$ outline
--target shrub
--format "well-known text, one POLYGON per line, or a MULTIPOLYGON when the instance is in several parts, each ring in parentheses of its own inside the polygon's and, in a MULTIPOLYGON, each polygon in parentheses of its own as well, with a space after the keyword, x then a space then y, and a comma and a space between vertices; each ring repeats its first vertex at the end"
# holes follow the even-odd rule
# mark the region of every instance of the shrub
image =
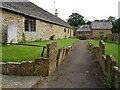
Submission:
POLYGON ((52 35, 50 38, 50 40, 54 40, 55 35, 52 35))

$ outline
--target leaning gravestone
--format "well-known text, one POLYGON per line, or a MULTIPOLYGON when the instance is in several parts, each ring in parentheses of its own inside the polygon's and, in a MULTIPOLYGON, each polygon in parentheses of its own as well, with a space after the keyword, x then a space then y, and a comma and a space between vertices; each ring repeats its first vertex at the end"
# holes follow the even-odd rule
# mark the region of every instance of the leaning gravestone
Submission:
POLYGON ((16 21, 10 21, 9 25, 8 23, 7 36, 7 43, 17 43, 17 35, 18 27, 16 21))

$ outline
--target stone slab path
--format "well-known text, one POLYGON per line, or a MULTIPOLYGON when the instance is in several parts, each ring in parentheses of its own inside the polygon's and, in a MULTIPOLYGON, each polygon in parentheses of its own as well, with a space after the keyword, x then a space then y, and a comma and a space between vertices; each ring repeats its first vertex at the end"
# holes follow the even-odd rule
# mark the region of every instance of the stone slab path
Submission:
POLYGON ((0 74, 0 90, 1 90, 1 88, 29 88, 29 89, 33 87, 36 83, 42 79, 42 77, 40 76, 14 76, 2 75, 0 74))
POLYGON ((99 63, 98 63, 90 52, 87 47, 87 42, 83 40, 84 41, 80 41, 73 47, 73 51, 68 55, 64 61, 56 70, 53 74, 45 78, 43 79, 45 80, 41 80, 32 88, 103 88, 103 74, 101 68, 99 67, 99 63))

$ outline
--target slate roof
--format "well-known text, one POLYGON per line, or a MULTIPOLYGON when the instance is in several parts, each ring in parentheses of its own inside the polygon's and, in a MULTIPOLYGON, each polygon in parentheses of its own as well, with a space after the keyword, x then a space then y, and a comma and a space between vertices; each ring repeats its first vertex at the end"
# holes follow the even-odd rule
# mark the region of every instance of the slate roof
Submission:
POLYGON ((91 31, 90 25, 81 25, 83 26, 79 26, 81 27, 76 30, 77 31, 91 31))
POLYGON ((95 21, 91 23, 91 28, 94 29, 99 30, 97 29, 104 30, 111 30, 112 28, 112 23, 108 21, 95 21))
POLYGON ((63 20, 48 12, 41 8, 29 1, 27 2, 3 2, 1 7, 1 4, 0 6, 1 8, 6 9, 12 11, 14 11, 21 14, 26 15, 39 19, 47 22, 52 23, 63 26, 71 28, 71 26, 63 20))

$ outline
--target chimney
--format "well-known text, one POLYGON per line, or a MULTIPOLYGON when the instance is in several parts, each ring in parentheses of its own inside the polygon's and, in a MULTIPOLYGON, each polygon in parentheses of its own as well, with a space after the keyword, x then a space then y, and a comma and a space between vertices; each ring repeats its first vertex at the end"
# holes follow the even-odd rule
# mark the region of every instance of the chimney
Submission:
POLYGON ((113 18, 111 15, 108 19, 109 22, 112 22, 113 18))
POLYGON ((55 9, 55 16, 58 17, 57 9, 55 9))

